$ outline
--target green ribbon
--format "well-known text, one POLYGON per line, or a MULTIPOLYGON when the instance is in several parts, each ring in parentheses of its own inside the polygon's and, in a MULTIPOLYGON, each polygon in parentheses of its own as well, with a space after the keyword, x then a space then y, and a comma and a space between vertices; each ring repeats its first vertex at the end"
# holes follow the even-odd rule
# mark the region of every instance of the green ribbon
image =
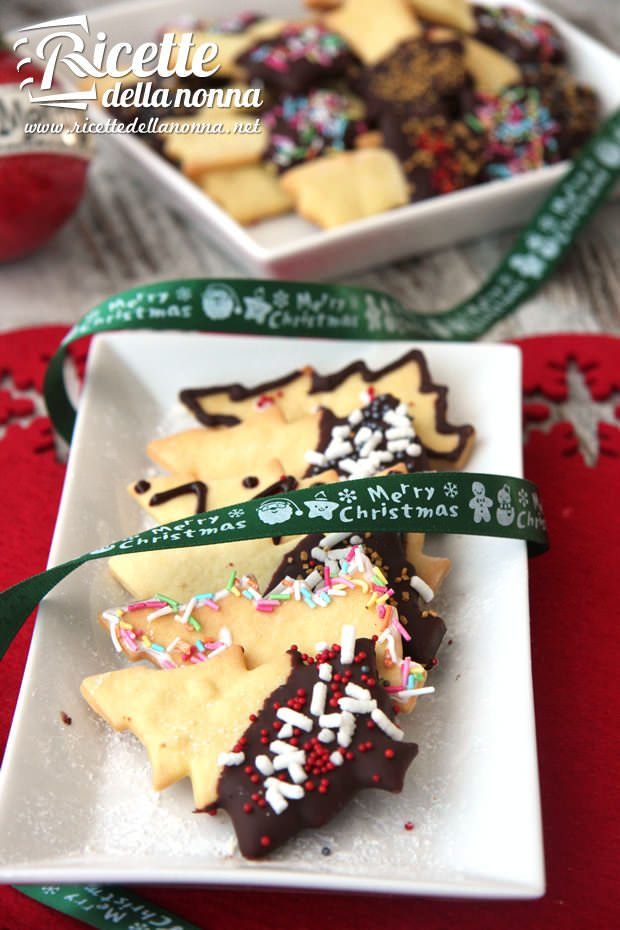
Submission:
POLYGON ((493 273, 475 294, 443 313, 421 313, 407 310, 392 296, 377 291, 340 285, 243 279, 195 279, 163 282, 131 289, 106 300, 86 314, 68 334, 49 365, 43 391, 51 418, 58 432, 69 442, 76 418, 63 382, 63 361, 67 346, 81 337, 115 330, 168 329, 296 337, 322 337, 342 340, 475 339, 531 296, 554 270, 578 232, 604 198, 620 174, 620 109, 607 119, 548 197, 493 273))
POLYGON ((19 885, 15 888, 25 895, 43 904, 100 930, 110 930, 113 926, 117 930, 200 930, 195 925, 152 903, 140 898, 125 888, 111 886, 85 885, 19 885))
POLYGON ((451 533, 525 540, 533 553, 544 551, 548 545, 545 523, 536 487, 529 481, 513 477, 484 474, 444 472, 417 473, 351 480, 238 503, 146 530, 67 561, 18 583, 0 594, 0 658, 34 608, 56 584, 86 562, 116 555, 264 538, 280 535, 301 535, 332 531, 451 533))

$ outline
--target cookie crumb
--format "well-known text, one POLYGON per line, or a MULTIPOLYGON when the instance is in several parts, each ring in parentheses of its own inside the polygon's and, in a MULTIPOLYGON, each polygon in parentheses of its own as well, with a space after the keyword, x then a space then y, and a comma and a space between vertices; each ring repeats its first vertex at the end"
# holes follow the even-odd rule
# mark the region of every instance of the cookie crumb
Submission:
POLYGON ((72 719, 66 712, 62 711, 60 711, 60 717, 61 721, 64 725, 69 726, 72 724, 72 719))

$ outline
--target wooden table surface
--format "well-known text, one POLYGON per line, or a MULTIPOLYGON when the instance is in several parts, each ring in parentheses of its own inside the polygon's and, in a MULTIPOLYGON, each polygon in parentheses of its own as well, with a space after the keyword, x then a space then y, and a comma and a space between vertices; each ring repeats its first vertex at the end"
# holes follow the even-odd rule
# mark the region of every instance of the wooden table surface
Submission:
MULTIPOLYGON (((0 267, 0 329, 57 321, 70 322, 105 296, 138 282, 184 276, 244 274, 231 257, 220 251, 208 236, 162 203, 152 185, 129 176, 112 141, 102 138, 90 176, 88 193, 77 214, 48 247, 28 259, 0 267)), ((603 206, 550 282, 538 294, 507 319, 496 325, 484 338, 494 340, 535 333, 565 331, 620 331, 620 200, 603 206)), ((348 282, 368 285, 393 292, 409 307, 445 308, 473 291, 497 262, 515 233, 492 234, 474 241, 347 278, 348 282)), ((550 0, 548 5, 620 52, 620 1, 610 0, 550 0)), ((0 0, 0 32, 101 4, 100 0, 0 0)))

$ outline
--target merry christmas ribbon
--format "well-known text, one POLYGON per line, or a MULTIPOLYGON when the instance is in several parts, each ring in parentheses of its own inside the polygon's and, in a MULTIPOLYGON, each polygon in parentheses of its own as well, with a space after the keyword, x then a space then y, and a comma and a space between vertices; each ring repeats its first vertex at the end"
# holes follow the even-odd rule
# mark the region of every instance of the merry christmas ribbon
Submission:
POLYGON ((545 522, 536 487, 529 481, 515 477, 460 472, 421 472, 338 482, 332 485, 314 487, 230 505, 137 533, 62 563, 18 583, 0 594, 0 658, 31 612, 55 585, 85 563, 107 557, 139 552, 200 546, 285 535, 306 535, 318 532, 406 532, 462 534, 524 540, 533 553, 544 551, 548 545, 545 522))
POLYGON ((607 119, 548 197, 498 266, 476 293, 449 310, 434 314, 409 311, 394 298, 382 292, 340 285, 243 279, 190 279, 147 285, 122 292, 89 311, 68 334, 48 367, 44 390, 50 416, 58 432, 69 442, 76 417, 63 382, 63 361, 68 345, 84 336, 116 330, 167 329, 294 337, 320 337, 343 340, 405 340, 409 339, 470 340, 477 337, 531 296, 551 274, 579 231, 605 197, 620 174, 620 109, 607 119))

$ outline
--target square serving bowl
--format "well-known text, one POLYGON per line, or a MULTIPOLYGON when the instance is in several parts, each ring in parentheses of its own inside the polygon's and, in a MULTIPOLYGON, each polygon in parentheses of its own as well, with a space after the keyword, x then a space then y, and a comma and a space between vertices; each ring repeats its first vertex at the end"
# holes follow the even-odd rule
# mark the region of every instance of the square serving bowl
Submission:
MULTIPOLYGON (((241 226, 180 172, 135 135, 114 133, 111 137, 126 154, 125 166, 143 179, 150 176, 153 187, 175 208, 193 219, 236 258, 243 267, 260 276, 285 278, 322 279, 353 272, 421 253, 501 229, 516 226, 527 221, 545 195, 567 170, 567 163, 549 166, 506 180, 499 180, 389 211, 329 231, 319 229, 294 213, 247 227, 241 226)), ((171 23, 180 13, 213 19, 247 9, 249 0, 186 0, 180 8, 169 0, 137 0, 96 9, 88 15, 91 37, 101 30, 107 33, 111 42, 126 41, 137 43, 152 39, 161 26, 171 23)), ((603 114, 608 114, 620 105, 620 57, 541 5, 527 0, 489 1, 489 5, 513 5, 554 22, 566 42, 570 68, 576 77, 592 86, 600 97, 603 114)), ((299 0, 263 0, 255 6, 267 14, 292 18, 308 12, 299 0)))
MULTIPOLYGON (((48 596, 41 607, 0 779, 0 882, 15 883, 101 882, 207 884, 409 894, 526 898, 543 894, 544 878, 530 659, 526 544, 513 540, 445 536, 429 540, 429 550, 450 556, 454 565, 436 602, 449 628, 432 680, 437 692, 422 699, 403 727, 420 748, 399 796, 371 790, 360 793, 341 814, 319 831, 306 831, 269 858, 252 864, 232 849, 233 830, 227 816, 195 816, 187 778, 159 795, 151 789, 145 749, 130 733, 113 733, 84 703, 78 689, 84 676, 126 666, 95 619, 101 609, 127 600, 102 560, 80 568, 48 596), (72 727, 60 723, 61 710, 72 716, 72 727), (407 820, 416 824, 412 832, 402 829, 407 820)), ((411 348, 411 343, 386 344, 179 334, 122 333, 95 337, 50 558, 52 565, 143 528, 143 517, 124 489, 149 469, 144 447, 152 437, 183 428, 189 418, 177 402, 179 388, 240 378, 249 385, 265 379, 265 357, 272 377, 309 363, 325 374, 361 357, 372 367, 382 366, 411 348)), ((434 380, 448 385, 450 419, 475 424, 478 439, 468 469, 518 476, 522 475, 520 353, 514 346, 423 344, 434 380)))

